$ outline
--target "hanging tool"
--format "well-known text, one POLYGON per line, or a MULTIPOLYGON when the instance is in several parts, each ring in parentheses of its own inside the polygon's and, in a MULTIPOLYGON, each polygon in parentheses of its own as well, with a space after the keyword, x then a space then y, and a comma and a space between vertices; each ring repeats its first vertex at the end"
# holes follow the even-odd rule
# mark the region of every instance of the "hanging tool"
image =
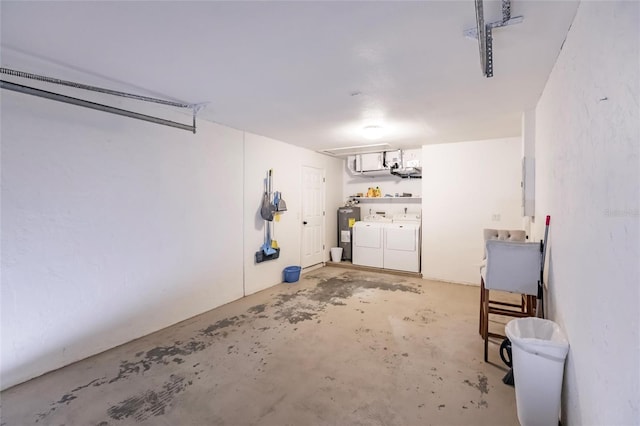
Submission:
POLYGON ((287 208, 286 203, 282 198, 282 193, 277 191, 276 190, 274 197, 274 203, 276 207, 277 212, 282 212, 287 211, 287 208))
MULTIPOLYGON (((278 244, 276 239, 275 238, 275 223, 280 221, 279 220, 280 218, 280 214, 277 210, 274 214, 273 230, 271 243, 271 247, 275 249, 279 248, 278 247, 278 244)), ((273 204, 277 206, 278 193, 277 190, 274 194, 274 200, 273 204)))
MULTIPOLYGON (((273 188, 273 183, 272 185, 273 177, 273 169, 269 169, 268 176, 268 187, 269 199, 272 200, 273 188)), ((277 210, 276 205, 272 202, 270 202, 270 206, 269 206, 271 214, 272 221, 273 219, 274 214, 277 210)))
POLYGON ((279 221, 281 212, 286 210, 286 205, 282 199, 280 192, 273 192, 273 169, 269 169, 265 181, 265 186, 260 209, 260 215, 265 221, 264 242, 259 251, 255 255, 255 260, 257 264, 269 260, 278 259, 280 250, 278 243, 275 239, 272 239, 272 235, 275 236, 275 222, 279 221))
POLYGON ((264 193, 260 212, 263 219, 269 221, 273 221, 274 212, 277 210, 275 206, 271 201, 271 190, 272 168, 268 172, 267 177, 265 181, 265 189, 264 193))
POLYGON ((540 278, 538 282, 538 291, 536 305, 536 317, 540 318, 544 318, 544 299, 543 295, 544 285, 544 269, 546 254, 546 250, 548 242, 548 234, 550 222, 550 216, 546 215, 546 220, 544 240, 541 240, 540 244, 541 258, 540 278))
MULTIPOLYGON (((278 205, 280 197, 280 193, 276 190, 273 194, 273 202, 272 204, 275 210, 273 213, 274 218, 273 231, 272 238, 270 245, 273 249, 278 249, 278 243, 275 239, 275 222, 279 222, 280 219, 278 205)), ((269 190, 271 194, 273 187, 273 172, 270 168, 269 175, 269 190)))
POLYGON ((265 223, 266 229, 266 235, 265 242, 262 247, 262 249, 265 255, 271 255, 275 253, 276 253, 276 251, 272 246, 272 244, 270 232, 271 225, 269 222, 265 223))
POLYGON ((265 183, 265 189, 261 206, 260 212, 261 216, 264 220, 269 221, 273 220, 273 213, 271 210, 270 206, 271 206, 269 193, 267 189, 267 183, 265 183))

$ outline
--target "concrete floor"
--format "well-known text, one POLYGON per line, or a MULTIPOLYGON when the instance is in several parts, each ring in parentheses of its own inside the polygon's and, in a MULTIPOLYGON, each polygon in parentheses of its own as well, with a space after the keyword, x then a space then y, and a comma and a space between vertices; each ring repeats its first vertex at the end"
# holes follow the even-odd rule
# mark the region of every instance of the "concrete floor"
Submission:
POLYGON ((298 283, 282 284, 216 309, 153 334, 2 392, 2 425, 362 425, 517 425, 514 389, 501 382, 506 370, 499 359, 497 345, 490 343, 490 364, 482 361, 482 340, 478 334, 478 288, 428 281, 417 278, 328 267, 304 274, 298 283))

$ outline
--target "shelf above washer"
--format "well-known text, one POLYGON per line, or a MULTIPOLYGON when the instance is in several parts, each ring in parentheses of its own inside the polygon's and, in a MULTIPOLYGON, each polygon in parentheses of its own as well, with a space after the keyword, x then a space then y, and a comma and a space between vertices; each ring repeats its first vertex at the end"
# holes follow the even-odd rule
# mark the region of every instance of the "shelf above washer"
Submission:
POLYGON ((422 197, 348 197, 352 200, 357 200, 360 202, 386 202, 390 203, 399 202, 397 203, 405 202, 409 202, 414 203, 422 200, 422 197))

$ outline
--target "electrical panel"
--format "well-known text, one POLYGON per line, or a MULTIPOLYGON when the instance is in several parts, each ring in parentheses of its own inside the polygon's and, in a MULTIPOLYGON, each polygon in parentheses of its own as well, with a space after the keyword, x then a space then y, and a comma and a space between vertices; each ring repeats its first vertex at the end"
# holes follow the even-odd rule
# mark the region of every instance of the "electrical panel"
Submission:
POLYGON ((535 202, 535 159, 531 157, 524 157, 522 160, 522 179, 521 183, 522 195, 522 215, 532 217, 535 213, 535 202))

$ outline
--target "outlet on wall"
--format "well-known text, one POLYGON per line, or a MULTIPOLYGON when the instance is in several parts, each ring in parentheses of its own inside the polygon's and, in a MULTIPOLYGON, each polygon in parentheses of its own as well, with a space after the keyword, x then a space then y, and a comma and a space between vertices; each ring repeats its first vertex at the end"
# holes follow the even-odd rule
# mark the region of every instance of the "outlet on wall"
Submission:
POLYGON ((493 214, 492 217, 492 221, 500 221, 501 219, 501 215, 499 214, 493 214))

